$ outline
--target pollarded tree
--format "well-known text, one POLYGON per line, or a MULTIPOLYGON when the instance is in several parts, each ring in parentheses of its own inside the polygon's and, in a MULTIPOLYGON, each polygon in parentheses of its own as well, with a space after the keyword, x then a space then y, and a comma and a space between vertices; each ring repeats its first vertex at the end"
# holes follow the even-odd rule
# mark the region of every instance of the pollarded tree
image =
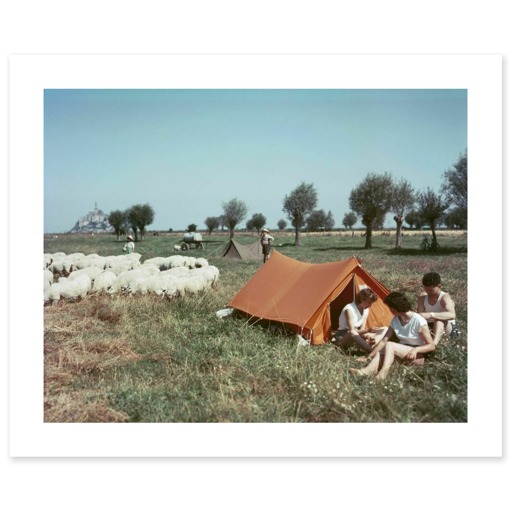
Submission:
POLYGON ((457 214, 458 219, 458 223, 467 226, 467 209, 468 205, 467 190, 467 148, 465 154, 461 155, 457 163, 453 164, 452 168, 444 172, 444 180, 441 189, 451 206, 457 214))
POLYGON ((326 231, 332 231, 334 227, 335 223, 334 217, 332 213, 333 212, 329 210, 326 216, 325 222, 324 226, 325 226, 326 231))
POLYGON ((126 215, 129 223, 133 231, 135 236, 135 240, 137 241, 137 230, 139 230, 141 236, 141 240, 144 240, 145 230, 148 225, 152 224, 154 217, 154 210, 150 205, 146 203, 147 204, 138 204, 131 207, 127 210, 126 215))
POLYGON ((225 223, 229 230, 230 234, 230 239, 234 238, 234 232, 235 228, 239 223, 243 221, 247 214, 248 210, 246 204, 236 198, 226 203, 221 203, 224 211, 224 217, 225 223))
POLYGON ((312 232, 319 231, 322 229, 326 230, 326 224, 327 216, 324 210, 320 209, 321 210, 315 210, 310 213, 306 219, 306 226, 307 230, 312 232))
POLYGON ((352 229, 352 227, 357 221, 357 217, 355 213, 353 212, 346 212, 344 216, 342 222, 343 226, 347 229, 352 229))
POLYGON ((139 241, 138 240, 137 216, 136 206, 132 206, 125 211, 126 224, 127 228, 127 234, 131 230, 134 236, 135 242, 139 241))
POLYGON ((300 235, 300 229, 304 226, 307 215, 317 206, 317 193, 313 185, 302 182, 297 188, 292 191, 289 195, 285 196, 283 203, 283 210, 288 216, 291 221, 292 226, 295 228, 295 246, 301 246, 300 235))
POLYGON ((121 234, 123 234, 124 229, 126 221, 125 213, 120 210, 115 210, 109 213, 108 220, 109 224, 113 227, 117 240, 119 240, 121 234))
POLYGON ((358 215, 362 217, 362 222, 366 228, 366 236, 365 249, 372 248, 372 233, 375 223, 384 219, 385 215, 390 211, 393 188, 393 181, 391 175, 387 173, 380 175, 371 172, 356 188, 352 190, 349 199, 350 208, 358 215))
POLYGON ((437 225, 443 218, 445 212, 449 206, 449 202, 443 198, 442 194, 437 194, 429 187, 426 192, 422 192, 417 194, 418 212, 421 219, 430 227, 432 234, 432 248, 435 252, 438 247, 437 239, 435 230, 437 225))
POLYGON ((461 208, 467 209, 468 204, 467 191, 467 148, 465 154, 461 155, 457 163, 453 164, 452 169, 445 171, 443 175, 444 179, 442 186, 441 191, 445 193, 447 200, 454 206, 461 208))
POLYGON ((220 222, 219 217, 207 217, 204 222, 208 229, 208 234, 211 235, 212 231, 219 228, 220 222))
POLYGON ((191 233, 192 232, 196 232, 198 226, 196 224, 192 223, 187 226, 187 232, 191 233))
POLYGON ((277 226, 279 230, 284 230, 286 228, 287 224, 286 220, 282 219, 281 219, 277 222, 277 226))
POLYGON ((467 210, 463 208, 456 207, 451 209, 445 214, 443 223, 450 229, 467 229, 467 210))
POLYGON ((391 204, 391 212, 395 214, 393 217, 396 223, 396 234, 395 247, 399 249, 402 245, 402 226, 405 219, 405 212, 413 207, 416 201, 415 192, 410 183, 407 180, 403 179, 394 184, 393 188, 391 204))
POLYGON ((259 232, 265 225, 267 221, 266 217, 263 214, 259 213, 255 213, 252 217, 248 222, 247 224, 247 228, 252 231, 253 229, 258 231, 259 232))
POLYGON ((415 228, 418 229, 422 227, 422 220, 419 215, 417 211, 418 210, 412 209, 407 213, 405 214, 404 219, 411 228, 415 228))
POLYGON ((219 222, 219 226, 223 232, 227 224, 226 222, 226 218, 225 214, 222 214, 218 216, 219 222))

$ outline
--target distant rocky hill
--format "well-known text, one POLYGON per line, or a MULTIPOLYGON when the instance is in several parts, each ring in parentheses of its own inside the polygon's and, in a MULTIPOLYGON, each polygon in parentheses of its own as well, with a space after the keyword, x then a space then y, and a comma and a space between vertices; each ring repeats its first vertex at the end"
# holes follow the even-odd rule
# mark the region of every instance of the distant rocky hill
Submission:
POLYGON ((74 227, 69 231, 72 233, 105 233, 114 231, 113 227, 108 222, 108 215, 98 208, 96 203, 94 210, 79 218, 74 227))

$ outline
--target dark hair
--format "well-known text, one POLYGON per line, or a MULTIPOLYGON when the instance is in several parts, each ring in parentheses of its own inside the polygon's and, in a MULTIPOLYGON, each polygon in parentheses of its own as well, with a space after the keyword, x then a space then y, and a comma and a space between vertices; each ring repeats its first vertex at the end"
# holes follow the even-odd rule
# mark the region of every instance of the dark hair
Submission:
POLYGON ((411 306, 410 302, 406 296, 402 293, 398 292, 391 292, 384 300, 384 302, 387 306, 396 310, 399 312, 407 312, 411 310, 411 306))
POLYGON ((441 282, 441 278, 439 274, 435 272, 432 272, 425 274, 422 279, 422 282, 423 286, 437 286, 442 283, 441 282))
POLYGON ((370 301, 375 302, 378 298, 374 291, 369 288, 363 288, 360 292, 356 294, 355 299, 356 304, 359 304, 367 300, 372 300, 370 301))

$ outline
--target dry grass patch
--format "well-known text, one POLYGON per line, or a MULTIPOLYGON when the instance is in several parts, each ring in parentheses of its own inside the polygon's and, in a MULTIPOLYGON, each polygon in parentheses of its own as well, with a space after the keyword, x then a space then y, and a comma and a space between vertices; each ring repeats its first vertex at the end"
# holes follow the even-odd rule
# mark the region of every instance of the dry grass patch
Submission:
POLYGON ((45 421, 54 422, 68 422, 125 421, 127 416, 108 407, 107 400, 103 397, 104 391, 78 391, 72 388, 81 376, 99 373, 111 368, 121 366, 142 359, 141 355, 133 351, 120 323, 122 314, 114 310, 104 297, 92 298, 79 304, 61 302, 45 309, 44 358, 45 421), (115 326, 114 331, 105 336, 105 323, 115 326))
POLYGON ((108 422, 125 422, 130 419, 127 415, 111 408, 105 398, 99 397, 96 393, 84 390, 54 394, 45 397, 44 412, 44 421, 60 423, 69 422, 101 423, 108 422))

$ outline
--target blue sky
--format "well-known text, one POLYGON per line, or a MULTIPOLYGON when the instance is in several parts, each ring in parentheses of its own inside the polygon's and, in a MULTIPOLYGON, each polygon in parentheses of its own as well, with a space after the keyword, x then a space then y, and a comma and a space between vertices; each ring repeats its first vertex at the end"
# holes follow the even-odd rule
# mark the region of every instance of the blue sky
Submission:
POLYGON ((192 222, 205 229, 204 219, 222 214, 222 204, 236 197, 247 204, 249 214, 240 227, 255 213, 263 213, 270 229, 276 229, 277 221, 286 217, 282 210, 283 198, 302 182, 313 183, 318 193, 318 209, 332 211, 337 227, 341 227, 344 214, 350 210, 348 200, 351 191, 370 173, 390 173, 397 179, 406 178, 416 190, 439 189, 444 171, 452 166, 467 147, 467 91, 442 89, 422 90, 333 90, 329 89, 237 90, 60 90, 45 90, 44 163, 44 232, 64 232, 70 230, 78 219, 94 208, 95 203, 106 213, 140 203, 148 203, 155 209, 155 221, 148 229, 184 229, 192 222))

